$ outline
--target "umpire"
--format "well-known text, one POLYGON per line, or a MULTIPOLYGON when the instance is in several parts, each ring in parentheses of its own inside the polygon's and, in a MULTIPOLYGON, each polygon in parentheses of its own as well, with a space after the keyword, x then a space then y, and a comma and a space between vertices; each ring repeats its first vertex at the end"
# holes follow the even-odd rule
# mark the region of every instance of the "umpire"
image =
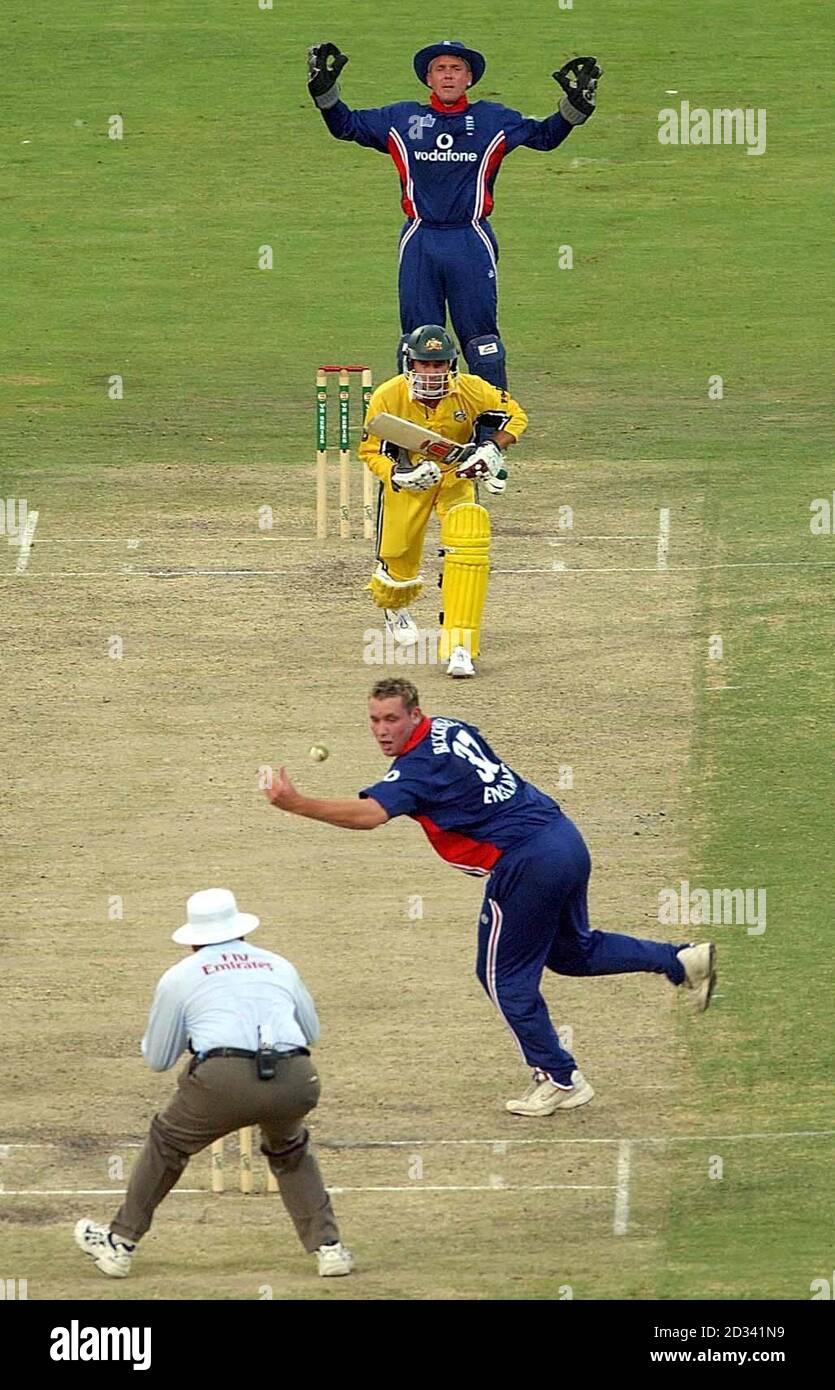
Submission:
POLYGON ((278 1182, 281 1197, 305 1249, 316 1256, 320 1276, 348 1275, 353 1267, 351 1253, 341 1244, 334 1214, 302 1120, 317 1104, 321 1090, 308 1048, 320 1035, 314 1003, 293 965, 278 955, 251 945, 244 940, 260 923, 255 915, 238 912, 234 895, 226 889, 209 889, 192 894, 187 903, 187 922, 173 933, 173 941, 192 947, 192 954, 167 970, 157 986, 141 1053, 152 1071, 171 1069, 187 1046, 193 1055, 178 1079, 178 1090, 163 1111, 152 1119, 149 1135, 131 1176, 124 1202, 108 1228, 83 1218, 75 1227, 75 1241, 106 1276, 126 1277, 137 1242, 150 1228, 155 1209, 180 1178, 190 1157, 234 1130, 258 1124, 262 1135, 261 1150, 278 1182))

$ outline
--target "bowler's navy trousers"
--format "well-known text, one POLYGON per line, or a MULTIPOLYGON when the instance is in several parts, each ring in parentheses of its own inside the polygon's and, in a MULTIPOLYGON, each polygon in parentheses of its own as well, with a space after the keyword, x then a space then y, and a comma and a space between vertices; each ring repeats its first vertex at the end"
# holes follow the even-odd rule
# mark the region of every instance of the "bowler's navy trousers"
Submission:
POLYGON ((674 985, 682 983, 685 971, 676 956, 680 946, 590 929, 586 898, 592 862, 583 837, 571 820, 561 813, 550 826, 517 849, 504 853, 488 879, 479 925, 477 976, 516 1039, 526 1063, 547 1073, 555 1083, 568 1087, 576 1061, 561 1044, 539 989, 543 968, 562 975, 585 976, 639 972, 663 973, 674 985))

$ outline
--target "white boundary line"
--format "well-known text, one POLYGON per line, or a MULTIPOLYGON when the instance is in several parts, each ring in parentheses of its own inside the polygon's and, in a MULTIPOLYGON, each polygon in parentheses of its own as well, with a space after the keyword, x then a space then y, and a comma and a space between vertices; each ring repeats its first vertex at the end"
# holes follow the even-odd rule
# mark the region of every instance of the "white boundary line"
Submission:
POLYGON ((670 508, 661 508, 659 512, 659 528, 657 540, 657 562, 656 567, 658 571, 666 571, 668 567, 668 557, 670 537, 670 508))
POLYGON ((26 573, 35 532, 39 516, 38 509, 28 512, 24 533, 20 541, 20 552, 17 560, 15 574, 19 576, 26 573))

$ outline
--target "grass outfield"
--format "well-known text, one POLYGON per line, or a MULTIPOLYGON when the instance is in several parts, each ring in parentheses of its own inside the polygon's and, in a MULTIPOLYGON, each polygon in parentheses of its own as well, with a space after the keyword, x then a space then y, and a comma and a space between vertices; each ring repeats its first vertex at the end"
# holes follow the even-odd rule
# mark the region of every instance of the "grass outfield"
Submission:
POLYGON ((419 673, 431 709, 471 717, 524 773, 554 792, 560 764, 575 767, 575 787, 560 797, 591 840, 596 925, 680 940, 657 920, 658 891, 678 885, 767 889, 766 933, 719 925, 720 995, 698 1027, 658 980, 547 981, 546 992, 599 1096, 567 1122, 521 1131, 500 1110, 521 1079, 509 1042, 471 978, 477 891, 435 862, 412 827, 364 841, 270 817, 252 790, 253 768, 281 750, 307 790, 346 794, 377 774, 362 722, 368 547, 313 542, 313 371, 320 360, 370 361, 378 382, 390 373, 398 330, 395 288, 397 178, 388 159, 330 139, 303 88, 306 45, 330 37, 351 56, 341 84, 350 105, 376 105, 415 94, 411 53, 439 36, 431 20, 392 24, 382 3, 274 9, 172 0, 73 9, 49 0, 17 12, 5 41, 7 198, 0 206, 7 267, 0 365, 0 497, 24 496, 40 516, 27 572, 15 575, 16 550, 0 551, 4 630, 3 724, 15 728, 21 777, 1 803, 14 828, 1 921, 14 1057, 0 1142, 49 1147, 5 1152, 0 1199, 3 1274, 29 1278, 29 1297, 257 1297, 326 1297, 266 1200, 178 1195, 164 1205, 134 1278, 115 1287, 79 1268, 67 1222, 110 1207, 81 1190, 111 1187, 172 1079, 149 1076, 135 1058, 136 1039, 186 893, 219 875, 277 930, 267 941, 297 962, 322 1007, 325 1096, 314 1127, 329 1182, 351 1189, 412 1183, 402 1151, 343 1148, 370 1139, 500 1141, 425 1151, 424 1184, 477 1192, 348 1192, 336 1199, 362 1270, 339 1298, 575 1298, 808 1298, 811 1280, 831 1273, 833 1048, 826 934, 831 900, 831 603, 835 540, 810 532, 810 502, 831 495, 831 347, 812 318, 831 310, 830 217, 819 189, 825 95, 797 92, 788 75, 827 50, 813 3, 614 4, 446 6, 445 30, 485 50, 490 67, 478 94, 544 116, 559 95, 549 72, 574 53, 598 52, 604 67, 599 115, 552 155, 516 151, 496 184, 502 315, 512 386, 532 417, 506 497, 494 505, 495 565, 481 678, 451 692, 437 669, 419 673), (657 111, 679 102, 768 109, 767 153, 659 145, 657 111), (659 508, 671 509, 669 567, 655 569, 659 508), (424 896, 426 923, 405 926, 404 900, 424 896), (306 758, 315 736, 336 755, 318 770, 306 758), (45 1077, 33 1033, 34 1015, 55 1066, 45 1077), (108 893, 127 901, 124 924, 106 922, 108 893), (581 1141, 526 1153, 518 1137, 581 1141), (562 504, 575 508, 574 532, 556 529, 562 504), (558 270, 556 247, 574 247, 574 270, 558 270), (122 663, 105 655, 112 633, 126 640, 122 663), (111 374, 124 377, 124 400, 107 399, 111 374), (261 245, 274 247, 274 270, 257 269, 261 245), (124 117, 124 139, 106 138, 111 115, 124 117), (725 398, 708 399, 708 377, 719 373, 725 398), (273 532, 258 529, 260 507, 273 508, 273 532))

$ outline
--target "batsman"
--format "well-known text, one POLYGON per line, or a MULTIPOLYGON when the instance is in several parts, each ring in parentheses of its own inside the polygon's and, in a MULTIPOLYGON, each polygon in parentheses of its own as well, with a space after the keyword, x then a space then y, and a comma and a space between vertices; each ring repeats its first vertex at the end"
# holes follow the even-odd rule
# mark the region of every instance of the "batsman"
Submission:
POLYGON ((421 634, 407 606, 419 596, 424 584, 420 571, 426 527, 434 510, 439 517, 444 565, 441 583, 442 607, 439 653, 452 677, 473 677, 480 650, 481 629, 489 576, 490 515, 477 499, 479 480, 495 495, 505 490, 504 451, 518 440, 528 423, 523 408, 504 391, 473 375, 458 373, 456 348, 443 326, 429 323, 414 330, 405 344, 405 371, 377 387, 370 400, 358 456, 380 481, 377 534, 377 565, 368 587, 375 604, 384 610, 387 629, 402 647, 414 646, 421 634), (379 415, 397 417, 465 446, 453 464, 442 464, 371 434, 368 425, 379 415))

